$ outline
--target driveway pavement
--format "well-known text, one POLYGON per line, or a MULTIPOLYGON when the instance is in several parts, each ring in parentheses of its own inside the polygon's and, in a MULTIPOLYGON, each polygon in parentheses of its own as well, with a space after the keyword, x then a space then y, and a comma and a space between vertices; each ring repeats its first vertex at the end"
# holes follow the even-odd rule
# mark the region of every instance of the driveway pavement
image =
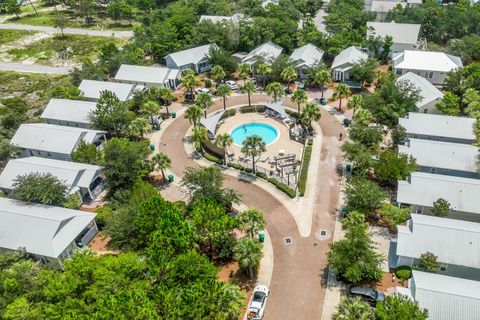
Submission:
MULTIPOLYGON (((93 36, 114 37, 125 38, 130 38, 134 35, 132 31, 125 31, 103 30, 92 30, 76 28, 66 28, 63 30, 64 34, 71 34, 93 36)), ((61 33, 61 30, 58 28, 43 26, 36 26, 20 24, 0 24, 0 29, 23 30, 33 31, 37 31, 49 33, 61 33)))
POLYGON ((4 62, 0 61, 0 71, 11 71, 24 72, 33 73, 56 74, 58 75, 63 74, 67 74, 74 70, 70 67, 54 67, 32 64, 27 64, 8 62, 4 62))

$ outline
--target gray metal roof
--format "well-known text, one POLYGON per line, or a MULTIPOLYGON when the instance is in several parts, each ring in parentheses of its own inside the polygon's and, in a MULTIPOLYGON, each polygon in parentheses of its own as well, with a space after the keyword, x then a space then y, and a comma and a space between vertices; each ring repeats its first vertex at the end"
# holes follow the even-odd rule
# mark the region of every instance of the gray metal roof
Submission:
POLYGON ((411 72, 409 72, 397 79, 397 84, 404 82, 409 82, 415 86, 416 88, 420 90, 421 99, 416 103, 417 108, 421 109, 425 105, 431 102, 443 98, 443 93, 427 80, 424 78, 411 72))
POLYGON ((368 55, 357 48, 353 46, 352 46, 343 50, 335 57, 333 62, 331 68, 334 69, 338 67, 341 67, 347 64, 352 64, 352 65, 359 62, 360 60, 369 58, 368 57, 368 55))
POLYGON ((292 61, 296 62, 296 66, 299 67, 305 66, 308 67, 312 67, 318 64, 321 60, 323 56, 324 52, 312 44, 307 44, 294 50, 290 57, 292 61))
POLYGON ((410 177, 410 181, 398 181, 397 201, 400 203, 409 204, 428 207, 432 207, 434 201, 443 198, 449 202, 453 210, 457 211, 473 213, 480 213, 480 183, 480 179, 472 179, 438 174, 434 174, 419 172, 413 172, 410 177))
POLYGON ((91 221, 95 218, 96 214, 63 208, 36 204, 4 198, 0 198, 0 247, 13 250, 18 250, 23 247, 28 253, 49 257, 57 258, 91 221))
POLYGON ((61 99, 51 99, 42 113, 41 118, 46 119, 75 122, 80 123, 89 124, 89 114, 94 110, 96 106, 95 102, 61 99))
POLYGON ((394 57, 394 69, 420 70, 442 72, 449 72, 463 66, 460 57, 449 55, 442 52, 423 51, 409 50, 405 50, 405 51, 394 57))
POLYGON ((242 63, 252 64, 256 62, 258 57, 265 59, 265 62, 271 63, 278 58, 282 52, 283 48, 276 44, 270 41, 269 41, 255 48, 250 52, 242 59, 242 63))
POLYGON ((437 256, 440 263, 462 266, 480 269, 480 223, 470 222, 426 215, 411 214, 411 219, 407 226, 398 226, 397 255, 401 256, 414 258, 418 259, 424 252, 431 252, 437 256))
POLYGON ((9 161, 0 175, 0 188, 11 189, 15 179, 21 175, 27 175, 31 173, 38 173, 45 174, 49 173, 56 177, 63 182, 69 187, 69 193, 75 191, 75 187, 87 188, 101 170, 100 166, 46 158, 38 157, 30 157, 15 159, 9 161))
POLYGON ((215 44, 208 44, 206 45, 200 46, 184 50, 169 54, 164 58, 170 57, 175 63, 179 68, 186 65, 191 64, 196 64, 205 58, 206 58, 209 51, 211 47, 216 46, 215 44))
POLYGON ((416 134, 437 137, 455 138, 456 139, 475 140, 475 135, 473 130, 475 121, 473 118, 451 116, 430 114, 418 113, 410 112, 406 118, 399 118, 399 124, 406 129, 407 133, 412 134, 416 134))
POLYGON ((411 138, 408 140, 407 145, 398 145, 398 152, 414 157, 418 165, 429 167, 457 170, 469 172, 477 172, 477 165, 479 161, 479 149, 473 145, 429 140, 411 138))
POLYGON ((16 132, 11 141, 11 143, 25 149, 44 150, 42 151, 66 154, 71 154, 80 142, 82 140, 88 143, 93 143, 98 134, 103 134, 106 132, 95 130, 71 127, 55 125, 39 123, 33 124, 22 124, 16 132))
POLYGON ((422 272, 414 270, 412 278, 410 281, 409 286, 412 292, 412 296, 418 301, 420 306, 427 309, 429 314, 429 319, 434 320, 467 320, 480 319, 480 282, 431 273, 422 272))
POLYGON ((147 83, 163 85, 163 84, 167 83, 170 78, 177 78, 181 71, 177 69, 172 69, 164 67, 141 66, 133 65, 122 64, 119 69, 115 77, 115 80, 138 83, 147 83))
POLYGON ((418 41, 418 37, 421 25, 419 24, 396 23, 394 21, 390 22, 367 22, 367 37, 374 36, 379 36, 383 38, 390 35, 393 39, 393 43, 402 44, 411 44, 415 45, 418 41))
POLYGON ((225 111, 222 110, 215 114, 211 116, 206 118, 202 117, 200 120, 200 124, 201 124, 213 135, 215 135, 217 125, 225 111))
POLYGON ((102 81, 92 80, 83 80, 79 86, 80 90, 85 97, 98 100, 101 92, 107 90, 113 92, 117 97, 121 101, 126 101, 130 95, 135 85, 130 84, 113 82, 102 81))

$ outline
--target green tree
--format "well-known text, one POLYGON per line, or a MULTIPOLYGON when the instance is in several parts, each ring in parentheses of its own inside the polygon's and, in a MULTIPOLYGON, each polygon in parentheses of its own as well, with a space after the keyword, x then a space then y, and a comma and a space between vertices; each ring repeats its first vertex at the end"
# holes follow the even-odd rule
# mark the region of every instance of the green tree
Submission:
POLYGON ((324 98, 324 92, 325 88, 331 81, 331 73, 324 67, 317 67, 319 68, 312 69, 311 73, 309 74, 308 79, 311 84, 315 86, 318 86, 321 91, 321 97, 324 98))
POLYGON ((256 134, 246 137, 242 143, 242 146, 241 151, 245 154, 249 156, 252 156, 252 169, 254 174, 256 173, 256 169, 255 162, 256 157, 260 157, 262 153, 266 151, 265 147, 266 145, 262 138, 262 137, 255 135, 256 134))
POLYGON ((353 80, 360 83, 363 87, 364 82, 369 86, 375 79, 377 73, 376 68, 378 67, 378 63, 376 59, 372 59, 368 59, 362 60, 352 66, 352 68, 350 72, 353 80))
POLYGON ((149 100, 144 103, 141 106, 139 111, 141 115, 145 117, 150 119, 150 123, 152 126, 154 122, 153 117, 159 115, 161 107, 154 101, 150 100, 149 100))
POLYGON ((185 112, 185 113, 184 117, 189 120, 189 122, 195 126, 197 125, 197 123, 201 117, 202 113, 202 109, 197 105, 191 105, 193 106, 189 106, 185 112))
POLYGON ((234 249, 234 258, 239 264, 242 269, 247 271, 247 273, 251 279, 253 279, 255 270, 256 270, 260 263, 260 261, 263 255, 262 250, 262 244, 257 240, 248 238, 240 239, 234 249))
POLYGON ((237 218, 239 223, 239 227, 242 231, 246 232, 251 239, 252 239, 261 231, 266 228, 266 221, 263 212, 255 209, 247 209, 239 214, 237 218))
POLYGON ((204 116, 206 119, 207 115, 207 111, 212 105, 213 107, 213 102, 211 97, 210 94, 206 93, 201 93, 197 95, 196 102, 195 102, 204 112, 204 116))
POLYGON ((350 97, 351 93, 350 89, 349 88, 346 84, 341 83, 335 88, 333 93, 333 97, 336 101, 338 98, 339 102, 339 105, 338 110, 341 111, 342 109, 342 101, 345 97, 346 98, 350 97))
POLYGON ((370 126, 361 122, 356 122, 350 127, 349 134, 350 138, 354 141, 360 143, 371 150, 376 150, 383 138, 383 134, 380 128, 375 126, 370 126))
POLYGON ((433 202, 432 209, 431 211, 433 215, 441 217, 446 217, 448 216, 451 209, 450 204, 448 201, 442 198, 440 198, 433 202))
POLYGON ((424 271, 429 272, 436 273, 440 268, 440 264, 437 259, 439 258, 431 252, 426 252, 422 254, 421 253, 419 260, 419 268, 424 271))
POLYGON ((92 0, 80 0, 78 4, 78 12, 80 16, 84 17, 86 23, 88 24, 92 22, 93 20, 93 14, 95 13, 96 7, 96 3, 92 0))
POLYGON ((143 138, 144 134, 149 132, 152 128, 151 125, 147 119, 142 117, 137 117, 131 121, 128 127, 128 131, 131 136, 133 137, 137 137, 141 139, 143 138))
POLYGON ((151 160, 154 167, 154 170, 160 170, 162 174, 163 181, 166 181, 165 173, 164 171, 169 168, 171 167, 171 161, 169 157, 165 154, 160 152, 160 153, 154 155, 151 160))
POLYGON ((24 201, 56 206, 63 206, 63 205, 67 199, 68 186, 50 173, 43 174, 36 172, 19 176, 15 178, 12 187, 13 190, 11 194, 12 198, 24 201))
POLYGON ((294 68, 289 66, 282 70, 281 74, 281 78, 285 81, 287 82, 288 86, 296 79, 297 79, 298 75, 294 68))
POLYGON ((211 73, 211 77, 216 81, 217 85, 221 83, 225 79, 226 75, 226 74, 223 68, 219 65, 214 65, 210 72, 211 73))
POLYGON ((454 116, 459 115, 461 110, 460 107, 461 98, 459 97, 454 94, 450 92, 446 92, 443 97, 441 101, 436 104, 436 107, 443 113, 447 115, 454 116))
POLYGON ((314 121, 318 121, 321 117, 321 113, 320 109, 318 105, 312 102, 308 102, 305 106, 301 115, 301 118, 306 127, 310 130, 312 122, 314 121))
POLYGON ((226 103, 227 97, 228 97, 232 94, 232 90, 231 89, 228 85, 224 84, 220 84, 217 88, 217 90, 216 95, 222 97, 223 101, 224 110, 226 110, 226 103))
POLYGON ((251 105, 251 94, 256 92, 256 88, 255 84, 251 81, 246 81, 248 82, 244 82, 244 86, 242 86, 241 85, 240 90, 243 94, 247 94, 248 98, 248 103, 250 107, 251 105))
POLYGON ((202 140, 207 140, 208 138, 208 134, 206 128, 202 126, 196 126, 194 127, 193 128, 191 134, 192 139, 197 143, 195 144, 200 144, 202 140))
POLYGON ((478 114, 480 114, 480 93, 479 91, 474 89, 475 88, 468 88, 465 92, 465 93, 462 99, 462 104, 466 106, 465 112, 471 117, 475 117, 478 114))
POLYGON ((417 301, 414 301, 407 297, 403 295, 399 294, 393 294, 395 295, 386 296, 384 303, 377 303, 375 313, 376 319, 381 320, 424 320, 428 319, 428 310, 420 308, 417 301))
POLYGON ((355 119, 356 110, 363 109, 364 105, 364 100, 362 95, 355 94, 357 95, 352 95, 350 100, 348 101, 347 105, 348 109, 349 109, 353 110, 352 117, 352 119, 355 119))
POLYGON ((62 13, 57 13, 54 18, 53 21, 53 27, 56 28, 60 29, 62 35, 62 39, 64 36, 64 29, 68 26, 69 22, 69 19, 62 13))
POLYGON ((169 112, 168 106, 171 102, 172 101, 176 99, 176 97, 170 88, 164 87, 158 89, 158 100, 162 103, 166 110, 167 115, 169 112))
POLYGON ((20 18, 21 8, 21 7, 17 2, 16 0, 6 0, 2 5, 2 11, 9 15, 14 14, 15 14, 17 19, 20 18))
POLYGON ((336 274, 342 276, 347 282, 356 283, 363 281, 377 281, 382 278, 383 272, 380 266, 383 260, 382 256, 375 252, 375 246, 367 230, 368 226, 364 221, 364 214, 354 211, 349 214, 348 217, 342 220, 344 229, 346 230, 344 239, 330 244, 330 251, 328 254, 328 262, 330 267, 336 274))
POLYGON ((371 213, 380 208, 382 203, 386 197, 385 192, 376 184, 366 179, 359 177, 352 177, 347 181, 346 192, 347 197, 346 202, 347 206, 350 211, 358 211, 362 213, 367 214, 371 213))
POLYGON ((390 204, 384 204, 380 209, 380 214, 383 220, 388 226, 392 230, 396 230, 397 225, 405 223, 410 217, 410 208, 400 208, 394 205, 390 204))
POLYGON ((398 153, 392 150, 387 150, 381 153, 378 161, 375 167, 375 173, 377 177, 381 182, 393 184, 398 180, 404 180, 412 172, 417 170, 418 166, 415 161, 415 160, 411 155, 410 157, 405 154, 398 153))
POLYGON ((333 320, 374 320, 374 314, 369 304, 358 297, 354 298, 346 298, 341 301, 332 317, 333 320))
MULTIPOLYGON (((208 61, 210 65, 217 66, 215 65, 221 66, 226 73, 229 74, 233 73, 237 68, 237 64, 231 53, 228 51, 219 47, 211 46, 208 56, 208 61)), ((206 37, 210 38, 212 34, 212 26, 207 26, 206 33, 207 33, 206 37)), ((235 33, 225 33, 223 29, 221 31, 221 39, 225 39, 226 34, 230 35, 235 33)), ((201 29, 201 24, 197 24, 196 28, 199 32, 201 29)), ((215 42, 218 44, 220 42, 215 42)))
POLYGON ((243 63, 238 66, 238 70, 240 78, 244 80, 244 85, 246 85, 246 80, 252 71, 250 65, 243 63))
POLYGON ((86 163, 96 165, 102 164, 103 160, 103 153, 93 144, 88 143, 82 140, 78 145, 71 155, 72 161, 82 163, 86 163))
POLYGON ((233 144, 233 140, 229 134, 225 133, 226 134, 218 134, 215 138, 215 144, 221 148, 223 149, 224 154, 224 158, 225 164, 227 163, 227 159, 226 154, 227 149, 233 144))
POLYGON ((256 68, 256 74, 261 75, 263 80, 263 88, 267 87, 266 86, 266 81, 268 76, 272 73, 272 69, 269 65, 264 63, 260 63, 256 68))
POLYGON ((297 105, 297 111, 299 115, 301 112, 300 110, 301 104, 307 102, 308 98, 308 96, 306 92, 304 90, 298 89, 292 94, 291 98, 292 102, 296 103, 297 105))
POLYGON ((200 84, 200 80, 196 77, 195 72, 191 69, 187 69, 183 70, 182 78, 182 82, 184 86, 187 90, 186 90, 185 94, 193 94, 195 88, 199 86, 200 84))
POLYGON ((99 130, 104 130, 115 136, 123 136, 127 134, 129 125, 133 118, 133 113, 128 110, 126 103, 121 102, 113 92, 105 90, 100 93, 100 97, 97 102, 96 107, 91 113, 89 117, 92 127, 99 130))
POLYGON ((267 86, 265 90, 267 94, 275 98, 274 99, 276 102, 278 97, 279 98, 283 97, 285 93, 284 90, 283 86, 278 82, 272 82, 267 86))
POLYGON ((357 142, 346 141, 342 146, 343 155, 347 161, 353 165, 353 173, 355 176, 364 177, 368 176, 374 166, 374 159, 373 161, 374 152, 370 149, 366 147, 362 144, 357 142))

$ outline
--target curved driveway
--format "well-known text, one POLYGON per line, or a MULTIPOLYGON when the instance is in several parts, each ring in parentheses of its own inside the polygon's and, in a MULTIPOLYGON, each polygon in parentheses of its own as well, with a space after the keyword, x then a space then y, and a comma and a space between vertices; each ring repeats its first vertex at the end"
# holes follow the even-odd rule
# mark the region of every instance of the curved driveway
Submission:
MULTIPOLYGON (((321 317, 325 293, 324 274, 328 244, 331 240, 335 221, 335 214, 340 186, 340 178, 336 173, 336 168, 340 160, 338 134, 344 130, 331 115, 322 110, 322 116, 320 123, 323 133, 323 139, 321 159, 312 159, 312 161, 321 161, 321 166, 317 180, 319 186, 313 218, 312 231, 309 237, 304 238, 299 235, 296 223, 286 208, 274 197, 264 190, 257 186, 230 176, 225 176, 225 186, 235 190, 241 194, 242 200, 247 206, 257 208, 265 213, 274 254, 273 274, 270 286, 271 292, 265 316, 265 320, 296 319, 317 319, 321 317), (316 232, 322 228, 328 231, 329 239, 320 241, 316 236, 316 232), (284 237, 292 237, 294 244, 287 246, 284 242, 284 237)), ((183 117, 175 120, 164 132, 159 150, 169 155, 172 160, 172 170, 176 176, 182 176, 185 167, 194 167, 198 166, 193 160, 189 159, 183 147, 183 139, 190 125, 183 117)), ((248 102, 246 96, 235 96, 228 99, 227 104, 232 106, 248 102)), ((272 100, 266 95, 254 95, 251 103, 272 100)), ((222 108, 222 102, 217 100, 209 112, 222 108)), ((293 106, 290 101, 285 101, 287 105, 293 106)))

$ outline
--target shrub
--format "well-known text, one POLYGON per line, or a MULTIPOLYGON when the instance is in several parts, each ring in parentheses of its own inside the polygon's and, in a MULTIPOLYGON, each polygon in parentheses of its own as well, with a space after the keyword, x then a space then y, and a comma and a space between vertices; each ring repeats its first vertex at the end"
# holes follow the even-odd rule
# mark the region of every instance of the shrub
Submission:
POLYGON ((97 214, 95 218, 96 222, 97 225, 100 230, 104 228, 106 225, 108 220, 111 216, 113 214, 113 210, 110 206, 106 205, 97 208, 93 211, 97 214))
POLYGON ((288 115, 297 119, 301 118, 300 117, 298 113, 298 112, 287 109, 285 109, 285 110, 288 115))
POLYGON ((231 162, 227 164, 227 166, 233 168, 237 170, 244 171, 245 169, 242 165, 235 163, 231 163, 231 162))
POLYGON ((211 154, 209 154, 205 149, 203 152, 203 156, 208 160, 210 161, 218 164, 221 165, 223 164, 223 160, 211 154))
POLYGON ((212 81, 209 79, 205 79, 205 87, 208 88, 212 87, 212 81))
POLYGON ((308 145, 305 149, 303 158, 303 162, 301 170, 301 172, 299 180, 299 190, 300 196, 304 196, 305 191, 306 187, 306 184, 308 176, 308 169, 312 151, 312 146, 308 145))
POLYGON ((268 178, 268 182, 269 182, 275 185, 276 187, 277 188, 287 194, 290 198, 294 198, 296 195, 296 194, 295 190, 294 190, 285 184, 279 181, 274 178, 268 178))
POLYGON ((253 169, 249 167, 247 167, 246 169, 245 167, 245 172, 250 173, 254 172, 253 171, 253 169))
POLYGON ((307 144, 308 146, 312 146, 313 144, 313 139, 308 139, 307 144))
POLYGON ((266 180, 268 180, 268 177, 266 173, 262 172, 256 172, 256 176, 266 180))
POLYGON ((212 143, 210 140, 202 140, 201 143, 202 148, 209 153, 217 158, 223 159, 224 155, 224 150, 221 148, 212 143))
POLYGON ((412 275, 412 271, 411 267, 407 266, 400 266, 395 270, 395 274, 397 278, 403 281, 410 279, 412 275))
POLYGON ((440 264, 437 259, 439 258, 431 252, 426 252, 420 255, 420 259, 418 267, 422 270, 428 272, 437 272, 440 268, 440 264))
POLYGON ((257 112, 261 113, 265 111, 266 107, 263 105, 253 105, 251 106, 245 106, 240 108, 240 112, 243 113, 248 113, 257 112))
POLYGON ((396 230, 396 225, 405 223, 409 219, 410 215, 410 208, 398 208, 397 206, 390 204, 386 204, 381 207, 380 212, 382 219, 388 226, 390 230, 396 230))
POLYGON ((234 116, 236 114, 236 110, 234 109, 228 109, 230 110, 225 111, 223 115, 222 114, 221 119, 224 119, 228 117, 234 116))

